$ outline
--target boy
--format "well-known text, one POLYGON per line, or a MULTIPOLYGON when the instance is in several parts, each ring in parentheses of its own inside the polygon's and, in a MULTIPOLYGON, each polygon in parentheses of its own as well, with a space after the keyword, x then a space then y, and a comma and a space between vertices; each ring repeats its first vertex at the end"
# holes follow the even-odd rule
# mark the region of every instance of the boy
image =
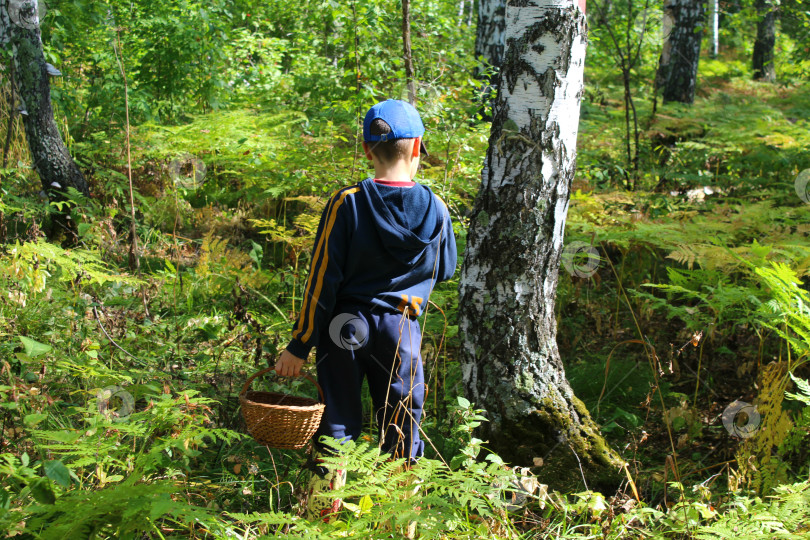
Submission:
MULTIPOLYGON (((457 260, 455 240, 447 207, 430 189, 413 181, 420 161, 420 151, 427 154, 422 139, 425 130, 418 112, 409 103, 389 99, 372 107, 365 116, 363 150, 374 166, 375 176, 334 193, 326 207, 319 225, 301 312, 293 330, 291 341, 274 366, 281 376, 297 376, 311 348, 316 345, 316 373, 325 395, 325 413, 315 439, 327 435, 339 440, 358 439, 362 426, 361 385, 367 376, 383 452, 414 460, 423 455, 424 445, 418 430, 426 391, 420 354, 421 334, 417 318, 425 309, 434 284, 453 277, 457 260)), ((339 510, 340 500, 328 501, 316 494, 345 484, 345 471, 319 467, 311 482, 307 517, 311 519, 339 510)), ((316 451, 323 453, 325 449, 316 441, 316 451)))

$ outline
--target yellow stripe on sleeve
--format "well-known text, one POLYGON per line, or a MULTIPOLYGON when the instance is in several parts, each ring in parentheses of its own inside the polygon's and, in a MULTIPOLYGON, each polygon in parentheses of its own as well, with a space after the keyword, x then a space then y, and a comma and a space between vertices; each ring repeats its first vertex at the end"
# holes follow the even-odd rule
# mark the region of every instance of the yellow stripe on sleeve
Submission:
MULTIPOLYGON (((309 292, 317 264, 320 259, 321 250, 324 244, 326 227, 324 228, 313 253, 313 258, 310 265, 310 271, 305 288, 305 295, 309 292)), ((293 337, 299 339, 303 329, 305 318, 305 314, 310 303, 311 297, 306 295, 296 326, 293 331, 293 337)), ((334 209, 334 204, 338 194, 336 194, 330 201, 328 206, 327 221, 328 223, 334 209)))
POLYGON ((306 329, 306 333, 299 339, 303 342, 307 341, 311 335, 314 329, 314 322, 315 312, 319 297, 323 284, 323 278, 329 261, 328 254, 328 250, 329 238, 336 219, 337 211, 348 195, 356 193, 361 190, 358 186, 347 190, 342 193, 333 207, 330 213, 329 219, 322 238, 324 242, 323 257, 323 261, 320 266, 315 284, 315 288, 306 310, 308 314, 306 329))

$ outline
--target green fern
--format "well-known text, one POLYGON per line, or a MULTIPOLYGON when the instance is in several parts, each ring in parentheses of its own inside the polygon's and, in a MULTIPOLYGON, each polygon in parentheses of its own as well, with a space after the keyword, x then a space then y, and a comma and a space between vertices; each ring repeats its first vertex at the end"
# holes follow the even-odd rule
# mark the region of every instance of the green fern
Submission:
POLYGON ((768 267, 754 267, 755 272, 770 290, 773 299, 764 304, 761 311, 768 318, 762 323, 774 331, 788 343, 798 357, 790 360, 789 370, 793 372, 801 363, 805 362, 810 350, 810 296, 807 291, 800 287, 801 282, 795 271, 785 264, 779 263, 773 263, 768 267))
POLYGON ((142 283, 142 281, 132 276, 117 273, 94 252, 80 249, 67 250, 40 239, 38 242, 17 243, 8 250, 9 258, 0 269, 9 275, 13 275, 29 285, 36 292, 40 292, 44 287, 46 277, 50 277, 51 273, 43 274, 44 269, 49 268, 63 281, 73 281, 80 280, 93 284, 101 285, 109 283, 116 283, 133 285, 142 283))
POLYGON ((793 373, 789 373, 789 375, 793 381, 797 386, 799 393, 795 393, 785 392, 788 398, 800 401, 810 408, 810 382, 799 378, 793 375, 793 373))
POLYGON ((483 531, 490 531, 489 537, 497 538, 502 536, 491 531, 502 531, 508 537, 513 527, 507 516, 504 492, 514 475, 497 460, 487 463, 480 463, 468 468, 453 470, 440 460, 423 458, 412 468, 404 467, 405 459, 392 459, 386 454, 381 454, 378 446, 363 441, 341 443, 327 438, 325 442, 335 453, 324 458, 326 465, 347 469, 348 483, 331 494, 344 500, 344 508, 337 518, 328 524, 320 522, 311 523, 285 513, 267 513, 251 515, 232 513, 229 518, 272 529, 284 527, 286 536, 298 538, 316 538, 336 534, 366 538, 387 537, 396 531, 402 532, 413 522, 418 522, 419 535, 423 538, 441 538, 452 532, 454 537, 477 537, 483 531))
POLYGON ((779 486, 774 489, 773 495, 764 499, 756 498, 737 497, 723 508, 721 516, 714 524, 698 527, 695 537, 702 540, 734 539, 739 540, 760 540, 764 538, 793 539, 807 538, 810 527, 810 483, 804 482, 796 484, 779 486))

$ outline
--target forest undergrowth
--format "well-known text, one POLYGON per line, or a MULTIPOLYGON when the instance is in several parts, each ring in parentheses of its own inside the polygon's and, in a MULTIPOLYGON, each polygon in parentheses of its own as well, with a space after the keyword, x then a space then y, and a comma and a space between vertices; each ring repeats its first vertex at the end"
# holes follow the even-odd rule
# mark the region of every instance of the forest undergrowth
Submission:
MULTIPOLYGON (((71 146, 91 171, 92 198, 73 193, 67 206, 77 225, 80 245, 68 249, 45 239, 54 206, 42 201, 20 132, 13 137, 11 166, 2 170, 4 228, 0 260, 0 530, 16 538, 231 538, 352 536, 366 538, 801 538, 810 533, 810 368, 810 299, 806 283, 810 270, 808 207, 793 182, 810 164, 810 89, 802 84, 756 85, 734 56, 702 61, 698 97, 692 108, 638 100, 642 168, 635 172, 625 158, 622 91, 614 73, 589 62, 579 138, 578 172, 572 192, 565 242, 585 247, 577 256, 595 257, 594 272, 581 276, 581 258, 561 273, 557 299, 558 343, 572 386, 626 462, 624 483, 615 494, 591 491, 585 477, 577 490, 556 491, 541 455, 531 464, 506 464, 474 433, 487 414, 464 398, 458 364, 457 277, 433 292, 424 327, 423 355, 429 388, 425 418, 426 457, 413 470, 379 455, 368 395, 364 402, 367 427, 363 440, 340 447, 350 480, 340 493, 345 507, 330 524, 301 518, 308 472, 304 451, 268 449, 249 438, 239 412, 239 391, 249 375, 273 363, 287 339, 300 303, 318 217, 329 194, 370 174, 357 142, 356 109, 381 89, 357 88, 322 66, 303 81, 290 76, 285 54, 261 53, 277 72, 249 72, 260 99, 241 88, 230 106, 147 118, 133 127, 132 151, 141 271, 130 270, 125 147, 120 129, 82 125, 71 146), (325 107, 316 101, 332 84, 344 91, 325 107)), ((448 202, 462 253, 469 210, 479 182, 490 127, 478 115, 477 82, 436 68, 422 90, 429 150, 418 178, 448 202)), ((315 395, 306 381, 264 378, 254 388, 315 395)), ((247 32, 232 45, 255 56, 270 46, 247 32)), ((78 118, 69 88, 59 88, 54 99, 65 115, 78 118)), ((429 55, 469 68, 459 49, 429 50, 429 55)), ((343 9, 337 22, 348 25, 357 15, 343 9)), ((77 99, 89 99, 90 87, 76 86, 77 99)))

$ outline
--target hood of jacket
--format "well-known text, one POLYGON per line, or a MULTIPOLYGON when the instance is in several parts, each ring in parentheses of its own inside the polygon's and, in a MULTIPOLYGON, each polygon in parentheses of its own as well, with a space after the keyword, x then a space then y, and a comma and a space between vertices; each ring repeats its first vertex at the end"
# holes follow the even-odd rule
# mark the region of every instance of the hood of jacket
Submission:
POLYGON ((413 263, 420 259, 427 248, 431 246, 437 250, 443 228, 444 212, 436 197, 429 188, 418 183, 410 189, 424 189, 428 194, 427 207, 423 216, 409 216, 409 224, 402 223, 388 206, 379 191, 375 182, 369 178, 360 183, 361 189, 375 222, 379 236, 387 252, 402 263, 413 263))

